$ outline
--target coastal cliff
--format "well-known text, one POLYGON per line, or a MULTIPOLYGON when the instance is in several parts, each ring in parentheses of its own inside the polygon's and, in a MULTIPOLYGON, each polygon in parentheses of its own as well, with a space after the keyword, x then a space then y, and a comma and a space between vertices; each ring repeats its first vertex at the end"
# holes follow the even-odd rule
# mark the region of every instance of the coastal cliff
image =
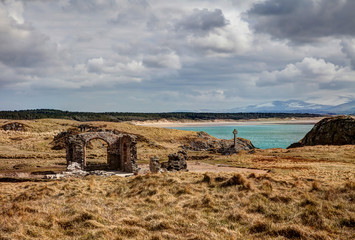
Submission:
POLYGON ((339 117, 326 118, 317 123, 312 129, 311 131, 307 133, 305 137, 298 142, 292 144, 287 148, 292 148, 305 146, 324 145, 340 145, 355 144, 355 119, 350 116, 337 116, 339 117))

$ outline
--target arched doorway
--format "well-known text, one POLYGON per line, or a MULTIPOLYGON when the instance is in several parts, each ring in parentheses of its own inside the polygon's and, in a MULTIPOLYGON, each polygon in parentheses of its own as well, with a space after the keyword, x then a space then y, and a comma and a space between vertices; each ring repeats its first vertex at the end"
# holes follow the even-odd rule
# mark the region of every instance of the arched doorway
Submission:
POLYGON ((107 142, 99 138, 94 138, 87 142, 85 148, 85 169, 90 170, 103 170, 108 168, 108 148, 109 146, 107 142))

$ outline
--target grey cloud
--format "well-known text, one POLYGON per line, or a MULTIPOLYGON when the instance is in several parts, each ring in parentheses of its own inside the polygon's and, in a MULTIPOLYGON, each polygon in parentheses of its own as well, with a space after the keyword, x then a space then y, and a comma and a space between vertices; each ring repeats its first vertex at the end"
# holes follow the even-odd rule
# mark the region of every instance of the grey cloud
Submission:
POLYGON ((51 43, 49 37, 36 31, 32 26, 23 20, 22 13, 22 2, 11 2, 16 4, 14 9, 13 6, 5 5, 9 2, 0 1, 0 5, 0 86, 5 87, 9 87, 30 85, 39 79, 47 77, 50 74, 56 73, 58 70, 53 70, 54 68, 61 69, 61 59, 65 60, 65 54, 59 52, 55 44, 51 43))
POLYGON ((206 9, 194 9, 192 13, 184 17, 176 23, 175 28, 178 30, 182 30, 194 33, 205 33, 217 28, 221 28, 227 25, 228 24, 228 20, 224 17, 222 10, 218 9, 215 9, 214 11, 206 9))
POLYGON ((84 0, 86 1, 78 0, 71 0, 67 1, 63 1, 59 3, 62 7, 64 10, 69 11, 88 12, 105 10, 115 8, 117 8, 117 1, 113 0, 107 0, 103 1, 99 0, 84 0))
POLYGON ((336 81, 332 81, 327 83, 320 83, 319 86, 320 89, 333 90, 351 89, 355 90, 355 82, 353 81, 345 81, 340 80, 336 81))
POLYGON ((0 74, 1 72, 0 79, 0 88, 3 87, 10 85, 17 84, 15 83, 23 82, 24 80, 23 78, 19 78, 15 72, 12 69, 5 65, 1 64, 1 61, 0 63, 0 74))
POLYGON ((169 51, 167 52, 163 52, 158 54, 145 56, 143 60, 143 64, 148 67, 157 68, 165 68, 180 69, 181 67, 180 59, 178 55, 174 52, 173 51, 169 51))
POLYGON ((295 42, 302 43, 314 41, 321 37, 338 36, 355 36, 355 22, 354 18, 355 6, 355 1, 351 0, 323 0, 319 1, 313 0, 268 0, 264 2, 254 4, 252 8, 247 13, 247 19, 253 28, 258 32, 268 33, 276 38, 285 39, 289 39, 295 42))
POLYGON ((136 0, 132 1, 123 1, 122 0, 123 4, 118 4, 117 9, 118 13, 117 16, 109 21, 111 23, 123 25, 133 25, 140 24, 141 21, 148 22, 150 18, 151 19, 153 19, 149 21, 154 21, 154 16, 151 14, 150 7, 149 3, 145 0, 136 0))
POLYGON ((2 8, 0 2, 0 33, 0 61, 5 64, 14 67, 30 67, 46 63, 52 58, 56 50, 54 46, 49 43, 49 39, 45 35, 37 33, 29 26, 25 24, 18 24, 15 20, 8 16, 8 15, 4 8, 2 8))
POLYGON ((350 39, 343 39, 341 43, 343 53, 350 59, 351 65, 354 70, 355 70, 355 41, 350 39))
POLYGON ((254 4, 253 8, 247 12, 252 15, 264 15, 268 16, 277 15, 281 16, 282 15, 290 14, 296 10, 300 5, 301 1, 290 1, 268 0, 268 1, 261 3, 254 4))
POLYGON ((99 58, 89 59, 88 61, 87 68, 89 73, 97 73, 99 74, 103 72, 104 62, 103 58, 101 57, 99 58))

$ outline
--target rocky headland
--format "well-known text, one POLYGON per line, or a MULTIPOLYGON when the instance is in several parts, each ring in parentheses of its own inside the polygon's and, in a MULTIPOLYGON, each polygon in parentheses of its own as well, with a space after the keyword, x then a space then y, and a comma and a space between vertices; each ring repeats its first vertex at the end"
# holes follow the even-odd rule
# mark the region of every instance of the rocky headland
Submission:
POLYGON ((350 116, 338 116, 336 117, 326 118, 318 122, 311 130, 311 131, 307 133, 305 137, 298 142, 292 144, 287 148, 292 148, 305 146, 324 145, 342 145, 355 144, 355 118, 350 116))

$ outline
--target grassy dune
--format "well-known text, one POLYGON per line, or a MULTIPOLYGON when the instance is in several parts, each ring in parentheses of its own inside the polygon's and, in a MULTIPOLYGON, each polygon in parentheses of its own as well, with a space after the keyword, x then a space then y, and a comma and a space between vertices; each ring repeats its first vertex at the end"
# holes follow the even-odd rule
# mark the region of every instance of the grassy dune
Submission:
POLYGON ((353 239, 355 235, 354 226, 355 222, 354 213, 355 183, 349 181, 342 184, 326 187, 315 181, 300 180, 286 181, 275 180, 271 175, 234 175, 228 174, 218 175, 214 174, 170 173, 171 174, 146 175, 129 178, 109 177, 90 177, 40 183, 2 183, 0 190, 0 233, 1 239, 24 239, 28 238, 49 239, 251 239, 353 239))
MULTIPOLYGON (((0 182, 0 240, 9 239, 355 239, 355 147, 349 146, 319 146, 289 149, 279 149, 257 150, 253 153, 244 152, 231 156, 225 156, 203 152, 187 152, 192 161, 199 161, 245 168, 266 169, 269 174, 197 173, 179 173, 147 174, 128 178, 91 176, 83 178, 75 178, 42 182, 0 182)), ((45 119, 33 121, 20 121, 28 126, 27 132, 0 131, 0 175, 47 170, 63 170, 65 166, 65 150, 51 150, 52 138, 60 132, 81 124, 74 121, 45 119)), ((89 124, 109 129, 115 129, 140 135, 138 146, 138 164, 147 163, 149 158, 157 154, 165 161, 168 154, 177 151, 180 145, 196 137, 195 133, 175 130, 145 127, 121 123, 93 122, 89 124)), ((88 153, 92 161, 105 161, 105 149, 100 141, 93 141, 88 153)), ((0 120, 1 126, 6 120, 0 120)))

